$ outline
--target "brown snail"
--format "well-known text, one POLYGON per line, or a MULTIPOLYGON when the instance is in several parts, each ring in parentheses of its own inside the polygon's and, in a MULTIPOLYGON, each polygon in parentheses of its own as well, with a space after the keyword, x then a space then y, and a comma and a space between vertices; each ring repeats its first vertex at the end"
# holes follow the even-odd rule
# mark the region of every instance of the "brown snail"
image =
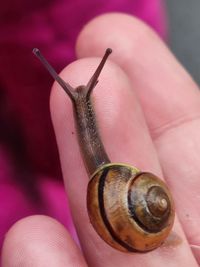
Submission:
POLYGON ((106 153, 98 132, 96 125, 95 116, 90 99, 92 91, 96 85, 101 71, 108 57, 112 50, 108 48, 98 67, 86 86, 79 86, 74 89, 67 83, 60 78, 55 71, 49 64, 37 48, 32 51, 38 57, 54 78, 62 87, 71 99, 73 104, 77 133, 83 157, 90 179, 88 186, 87 197, 87 205, 90 221, 97 232, 103 240, 113 247, 121 251, 136 252, 146 252, 154 249, 160 246, 169 234, 173 225, 174 219, 174 207, 172 197, 167 187, 164 182, 151 173, 143 172, 136 168, 122 163, 111 163, 106 153))

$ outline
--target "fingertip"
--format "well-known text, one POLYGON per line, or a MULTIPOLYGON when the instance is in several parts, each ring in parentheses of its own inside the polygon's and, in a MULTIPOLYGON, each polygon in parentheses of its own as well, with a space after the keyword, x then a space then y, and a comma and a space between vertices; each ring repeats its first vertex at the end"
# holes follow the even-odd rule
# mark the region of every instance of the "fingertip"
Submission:
POLYGON ((66 230, 59 222, 52 218, 46 216, 40 215, 36 215, 28 217, 22 219, 13 225, 6 235, 5 238, 2 251, 2 267, 25 266, 66 266, 66 264, 74 263, 83 262, 83 260, 79 250, 66 230))
POLYGON ((154 138, 154 129, 158 129, 167 122, 175 120, 188 115, 188 111, 192 113, 198 113, 199 107, 199 90, 197 86, 186 71, 175 58, 164 43, 150 27, 138 19, 132 16, 118 13, 113 13, 102 15, 89 22, 82 30, 77 40, 77 55, 80 57, 99 55, 105 47, 110 47, 114 50, 111 59, 118 64, 126 73, 129 77, 136 93, 139 98, 145 116, 152 135, 154 138))
POLYGON ((113 50, 113 55, 112 53, 111 58, 115 59, 117 57, 119 61, 119 54, 124 56, 120 59, 123 61, 125 57, 129 57, 128 52, 131 50, 137 50, 141 45, 146 43, 146 41, 150 36, 155 38, 156 34, 149 26, 142 21, 135 17, 127 14, 119 13, 108 13, 96 17, 87 24, 85 26, 80 33, 77 39, 76 46, 76 51, 78 58, 94 55, 92 56, 100 56, 103 50, 109 47, 113 50), (130 36, 135 38, 135 42, 131 42, 130 36))

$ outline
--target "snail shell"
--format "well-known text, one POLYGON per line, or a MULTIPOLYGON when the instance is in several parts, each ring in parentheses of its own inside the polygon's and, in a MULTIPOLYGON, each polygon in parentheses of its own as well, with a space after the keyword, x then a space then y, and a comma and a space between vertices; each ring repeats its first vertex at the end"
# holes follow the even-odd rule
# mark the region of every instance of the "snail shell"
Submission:
POLYGON ((160 246, 168 235, 173 225, 174 219, 174 207, 171 195, 165 183, 154 175, 150 173, 141 172, 137 169, 129 165, 114 163, 103 165, 92 176, 88 185, 87 198, 87 205, 90 221, 97 232, 108 244, 117 249, 123 251, 135 251, 144 252, 152 250, 160 246))

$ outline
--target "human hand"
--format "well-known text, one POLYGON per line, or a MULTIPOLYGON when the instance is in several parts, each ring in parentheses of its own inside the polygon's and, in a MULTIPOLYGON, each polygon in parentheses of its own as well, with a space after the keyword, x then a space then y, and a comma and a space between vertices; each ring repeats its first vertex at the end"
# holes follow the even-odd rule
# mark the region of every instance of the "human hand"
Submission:
POLYGON ((172 230, 183 240, 178 244, 167 245, 145 254, 130 254, 122 253, 111 248, 99 238, 89 222, 86 207, 86 195, 88 179, 80 154, 75 133, 71 102, 57 83, 54 84, 51 96, 51 107, 52 117, 59 149, 64 178, 74 220, 83 251, 84 257, 67 232, 59 223, 52 219, 44 216, 35 216, 23 219, 14 225, 8 233, 4 244, 2 260, 2 267, 25 266, 90 266, 94 267, 131 266, 182 266, 193 267, 198 265, 194 257, 200 262, 200 253, 199 212, 200 180, 198 174, 200 167, 200 147, 199 134, 200 94, 198 88, 187 73, 177 62, 165 46, 149 28, 139 21, 126 15, 115 14, 100 16, 88 24, 80 34, 77 44, 77 52, 78 58, 84 58, 68 65, 60 75, 74 87, 82 84, 86 84, 99 62, 99 58, 89 58, 95 56, 102 56, 105 48, 110 47, 114 50, 110 59, 117 64, 108 61, 100 77, 99 82, 93 93, 94 105, 100 132, 106 149, 113 162, 125 162, 135 166, 145 171, 150 171, 161 177, 165 177, 174 197, 178 217, 172 230))

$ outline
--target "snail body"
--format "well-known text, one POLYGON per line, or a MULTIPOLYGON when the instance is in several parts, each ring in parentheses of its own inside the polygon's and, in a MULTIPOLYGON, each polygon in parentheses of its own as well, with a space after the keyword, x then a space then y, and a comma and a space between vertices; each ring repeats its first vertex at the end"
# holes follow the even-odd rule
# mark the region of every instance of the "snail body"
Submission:
POLYGON ((120 163, 111 163, 107 155, 97 129, 95 117, 91 100, 91 93, 97 83, 101 71, 112 49, 107 49, 105 54, 97 69, 86 86, 80 86, 74 89, 60 78, 39 51, 37 48, 32 51, 42 62, 52 75, 65 91, 72 100, 77 133, 78 138, 85 165, 90 178, 87 191, 87 204, 88 214, 92 225, 101 238, 112 247, 121 251, 136 252, 145 252, 150 251, 160 246, 168 236, 172 228, 174 220, 174 206, 172 197, 168 188, 164 182, 153 174, 141 171, 135 167, 120 163))

